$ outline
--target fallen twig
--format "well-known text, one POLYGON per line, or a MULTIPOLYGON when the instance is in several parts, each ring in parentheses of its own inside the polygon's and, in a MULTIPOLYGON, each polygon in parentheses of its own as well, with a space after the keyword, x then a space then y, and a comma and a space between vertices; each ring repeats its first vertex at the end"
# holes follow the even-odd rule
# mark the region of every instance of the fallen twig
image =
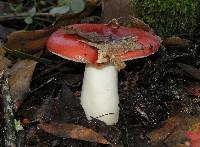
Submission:
POLYGON ((30 93, 31 94, 37 91, 42 88, 46 85, 53 81, 54 80, 56 79, 53 77, 51 78, 42 84, 37 87, 38 88, 33 89, 30 93))
POLYGON ((17 50, 13 50, 8 48, 3 45, 1 45, 2 47, 7 53, 23 59, 30 59, 41 63, 48 64, 46 65, 52 64, 52 61, 51 61, 47 59, 38 57, 34 55, 28 54, 17 50))
MULTIPOLYGON (((13 20, 18 20, 23 19, 29 16, 30 14, 26 12, 26 13, 11 14, 7 14, 7 15, 0 16, 0 22, 4 21, 13 20)), ((42 17, 54 17, 52 14, 48 13, 37 13, 33 16, 42 17)))
POLYGON ((0 75, 0 86, 2 95, 3 107, 4 115, 4 119, 5 127, 4 125, 5 135, 5 146, 8 147, 15 147, 16 145, 16 136, 15 132, 16 132, 14 121, 13 106, 13 104, 9 88, 8 82, 8 78, 2 73, 0 75))

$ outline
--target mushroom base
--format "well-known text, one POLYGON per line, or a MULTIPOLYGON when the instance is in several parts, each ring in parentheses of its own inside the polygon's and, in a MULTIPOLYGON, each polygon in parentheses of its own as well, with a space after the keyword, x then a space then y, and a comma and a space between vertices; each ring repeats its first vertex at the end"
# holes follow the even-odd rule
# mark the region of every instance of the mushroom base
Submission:
POLYGON ((104 122, 108 125, 112 125, 118 122, 119 113, 119 109, 118 104, 119 104, 118 85, 118 73, 116 69, 113 65, 109 64, 111 65, 106 65, 100 68, 93 65, 86 65, 85 70, 83 83, 81 95, 81 104, 84 110, 88 120, 90 120, 94 118, 98 119, 104 122))

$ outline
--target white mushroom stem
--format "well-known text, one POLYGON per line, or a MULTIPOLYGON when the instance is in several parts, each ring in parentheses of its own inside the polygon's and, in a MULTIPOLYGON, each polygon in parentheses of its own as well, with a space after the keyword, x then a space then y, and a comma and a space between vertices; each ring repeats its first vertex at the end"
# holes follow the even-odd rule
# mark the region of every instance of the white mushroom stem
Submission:
POLYGON ((116 123, 117 123, 119 115, 119 110, 118 103, 119 105, 118 86, 118 74, 117 70, 114 65, 109 64, 102 67, 97 67, 93 65, 86 65, 85 70, 83 83, 81 95, 81 104, 84 110, 88 120, 91 120, 92 118, 96 118, 104 122, 108 125, 112 125, 116 123))

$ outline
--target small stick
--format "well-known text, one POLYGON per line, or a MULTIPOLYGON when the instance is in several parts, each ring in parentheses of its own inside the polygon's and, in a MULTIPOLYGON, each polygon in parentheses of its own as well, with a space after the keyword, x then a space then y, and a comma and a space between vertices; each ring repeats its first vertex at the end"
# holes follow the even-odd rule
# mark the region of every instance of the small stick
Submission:
MULTIPOLYGON (((16 14, 9 14, 1 16, 0 17, 0 22, 4 21, 13 20, 17 20, 27 18, 25 17, 29 16, 29 13, 20 13, 16 14)), ((41 17, 52 17, 54 16, 48 13, 37 13, 33 16, 36 17, 34 16, 41 17)))
POLYGON ((9 88, 8 82, 8 78, 6 77, 5 76, 3 72, 1 72, 0 75, 0 85, 2 96, 3 105, 4 117, 4 121, 5 127, 4 125, 5 135, 5 146, 8 147, 16 147, 16 136, 15 132, 16 132, 14 120, 13 108, 13 104, 9 88))
POLYGON ((36 55, 32 55, 24 52, 22 52, 18 50, 10 49, 5 46, 2 44, 1 43, 0 47, 2 47, 7 53, 23 59, 30 59, 41 63, 49 65, 52 64, 52 61, 44 58, 37 57, 36 55))

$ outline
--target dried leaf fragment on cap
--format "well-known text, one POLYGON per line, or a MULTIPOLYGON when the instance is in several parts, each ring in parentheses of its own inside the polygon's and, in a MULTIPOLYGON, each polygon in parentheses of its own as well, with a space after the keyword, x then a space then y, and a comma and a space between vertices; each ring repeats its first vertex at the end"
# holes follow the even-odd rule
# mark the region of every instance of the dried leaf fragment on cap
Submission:
MULTIPOLYGON (((98 59, 96 62, 100 64, 109 62, 114 64, 118 70, 125 68, 126 64, 121 60, 117 57, 121 54, 129 52, 127 51, 132 51, 135 49, 143 49, 143 48, 142 44, 137 43, 137 36, 126 36, 116 39, 111 36, 105 36, 101 35, 96 32, 84 32, 78 29, 76 29, 72 27, 68 28, 69 27, 65 27, 64 29, 66 33, 72 35, 76 35, 84 39, 85 40, 79 40, 91 46, 96 48, 98 51, 98 59)), ((113 21, 111 23, 114 21, 115 24, 116 22, 114 18, 113 21)), ((106 24, 109 25, 111 24, 106 24)))
POLYGON ((98 49, 98 58, 97 63, 104 63, 109 62, 114 64, 118 70, 123 69, 126 65, 123 61, 119 59, 119 55, 126 53, 130 51, 132 51, 136 49, 143 49, 143 46, 135 41, 137 41, 137 36, 126 36, 115 40, 103 42, 97 43, 95 43, 87 41, 81 41, 83 42, 98 49))
POLYGON ((110 36, 105 36, 101 35, 96 32, 86 32, 82 31, 79 29, 71 27, 64 27, 64 31, 68 34, 72 35, 76 35, 82 38, 92 42, 104 42, 109 41, 110 37, 109 39, 110 36))

